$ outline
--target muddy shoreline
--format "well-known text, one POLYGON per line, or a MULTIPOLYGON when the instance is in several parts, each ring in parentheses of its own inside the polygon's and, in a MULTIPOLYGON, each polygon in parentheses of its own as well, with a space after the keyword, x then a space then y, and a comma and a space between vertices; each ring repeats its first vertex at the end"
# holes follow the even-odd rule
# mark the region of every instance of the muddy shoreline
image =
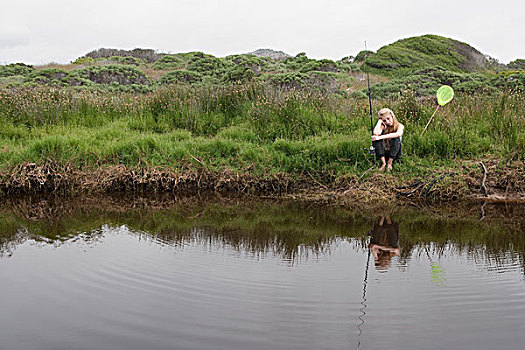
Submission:
POLYGON ((436 204, 448 204, 458 202, 500 202, 525 203, 525 168, 524 164, 503 165, 495 161, 486 161, 481 168, 472 162, 464 164, 463 169, 438 170, 427 176, 404 176, 379 172, 374 167, 357 176, 353 175, 336 178, 328 174, 322 176, 281 174, 253 175, 248 170, 241 172, 229 170, 214 172, 205 168, 178 170, 154 167, 133 168, 120 165, 82 169, 50 160, 42 164, 24 163, 0 175, 0 196, 5 197, 32 195, 84 196, 117 195, 136 195, 140 196, 163 195, 181 197, 216 195, 233 197, 280 198, 353 206, 373 206, 378 203, 407 204, 424 201, 436 204))

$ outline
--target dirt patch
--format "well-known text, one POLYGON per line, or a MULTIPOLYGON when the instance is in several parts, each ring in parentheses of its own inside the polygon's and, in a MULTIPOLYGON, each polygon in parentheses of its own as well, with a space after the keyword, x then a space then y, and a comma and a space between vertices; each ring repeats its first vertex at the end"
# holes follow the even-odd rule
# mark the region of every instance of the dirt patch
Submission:
POLYGON ((245 173, 234 172, 228 169, 220 172, 212 172, 205 169, 193 169, 189 168, 177 171, 163 168, 137 168, 118 165, 86 170, 75 168, 68 164, 61 164, 49 159, 45 164, 25 163, 18 166, 0 176, 0 192, 5 195, 53 193, 59 194, 76 193, 111 193, 115 192, 138 193, 169 193, 186 194, 198 192, 234 193, 256 195, 274 195, 278 196, 308 187, 308 183, 285 174, 275 174, 263 177, 245 173))
POLYGON ((214 193, 227 195, 301 199, 350 205, 356 203, 433 201, 434 202, 453 202, 466 199, 483 200, 492 200, 525 201, 525 168, 523 163, 502 164, 494 160, 485 160, 484 164, 487 170, 485 178, 486 194, 481 190, 484 174, 481 166, 475 162, 465 163, 464 167, 458 171, 442 171, 426 177, 400 178, 392 174, 376 172, 374 168, 358 176, 348 176, 336 178, 332 176, 293 175, 281 173, 262 175, 253 175, 249 171, 239 172, 227 169, 216 173, 205 168, 198 169, 190 168, 180 170, 152 167, 130 167, 118 165, 85 170, 73 167, 69 164, 61 164, 50 159, 45 164, 24 163, 0 175, 0 194, 5 196, 32 194, 104 194, 113 193, 142 194, 174 194, 185 196, 200 193, 214 193))
POLYGON ((525 201, 525 164, 522 162, 515 162, 511 164, 495 160, 485 160, 482 162, 472 162, 467 165, 468 171, 465 177, 465 181, 468 187, 472 189, 472 197, 480 199, 501 200, 525 201), (486 168, 485 184, 486 192, 482 190, 483 174, 484 173, 483 166, 486 168))

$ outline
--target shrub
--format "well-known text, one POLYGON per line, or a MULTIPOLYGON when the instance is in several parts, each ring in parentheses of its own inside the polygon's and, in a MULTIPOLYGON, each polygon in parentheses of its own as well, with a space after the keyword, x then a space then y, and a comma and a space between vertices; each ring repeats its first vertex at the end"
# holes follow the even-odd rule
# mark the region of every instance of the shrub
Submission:
POLYGON ((53 85, 66 85, 66 79, 70 73, 63 69, 51 68, 47 68, 43 69, 34 71, 27 77, 26 82, 31 82, 40 84, 53 85))
POLYGON ((394 112, 401 123, 410 123, 408 124, 420 123, 422 115, 421 105, 416 97, 416 93, 412 90, 406 90, 400 93, 398 103, 394 112))
POLYGON ((305 73, 307 73, 313 71, 334 72, 338 72, 338 70, 337 65, 333 61, 325 59, 321 60, 310 60, 299 67, 299 71, 305 73))
POLYGON ((268 81, 271 85, 280 87, 281 88, 291 89, 292 88, 301 88, 306 86, 306 81, 309 77, 306 73, 293 72, 288 73, 281 73, 273 74, 268 76, 268 81))
POLYGON ((156 53, 155 50, 149 49, 144 49, 138 48, 131 50, 124 50, 105 48, 101 48, 88 53, 82 57, 93 58, 91 59, 109 58, 114 56, 127 57, 134 57, 145 61, 151 63, 155 62, 163 56, 163 54, 156 53))
POLYGON ((338 75, 334 73, 321 71, 314 71, 310 73, 306 82, 308 86, 318 90, 323 94, 332 93, 338 90, 338 75))
POLYGON ((232 66, 227 69, 224 73, 223 80, 226 82, 245 82, 249 81, 253 79, 255 75, 254 71, 250 67, 240 66, 232 66))
POLYGON ((223 59, 218 58, 211 55, 206 55, 202 57, 198 56, 192 57, 189 61, 186 67, 187 70, 199 73, 204 76, 208 76, 221 77, 224 75, 227 65, 223 59))
POLYGON ((129 56, 121 57, 123 56, 111 56, 111 57, 97 61, 101 64, 114 64, 127 65, 131 65, 138 66, 144 63, 145 62, 141 59, 135 57, 129 56))
POLYGON ((155 62, 152 67, 155 69, 160 70, 171 70, 180 69, 184 68, 185 64, 185 61, 181 58, 176 55, 164 55, 164 56, 155 62))
POLYGON ((464 73, 448 71, 440 67, 435 67, 415 71, 411 74, 385 82, 383 82, 371 86, 372 96, 376 98, 378 97, 382 98, 387 97, 391 98, 396 96, 400 92, 406 90, 412 90, 418 96, 424 96, 433 95, 441 85, 449 85, 459 92, 468 92, 470 93, 483 91, 488 92, 492 92, 496 86, 490 80, 488 75, 477 73, 464 73))
POLYGON ((245 54, 243 55, 231 55, 226 57, 225 60, 233 63, 237 66, 248 68, 253 71, 254 75, 259 75, 267 65, 273 59, 254 56, 254 55, 245 54))
POLYGON ((354 63, 353 58, 351 55, 350 57, 346 57, 342 59, 335 62, 338 71, 341 72, 354 72, 359 70, 359 67, 357 63, 354 63))
POLYGON ((3 66, 0 66, 0 77, 21 76, 26 76, 30 74, 30 73, 34 71, 34 69, 32 65, 27 65, 23 63, 16 63, 7 65, 3 66))
POLYGON ((168 73, 161 77, 160 82, 162 84, 176 84, 180 83, 187 84, 196 84, 201 82, 203 77, 201 73, 185 70, 177 70, 168 73))
POLYGON ((516 59, 508 64, 507 66, 509 69, 518 70, 525 70, 525 59, 516 59))
POLYGON ((107 65, 103 66, 92 66, 80 69, 75 72, 80 77, 88 80, 96 84, 103 84, 130 85, 134 84, 139 85, 148 85, 149 81, 143 72, 135 66, 123 65, 107 65))
POLYGON ((504 90, 520 92, 525 92, 525 72, 519 71, 511 71, 507 72, 503 72, 496 75, 490 79, 490 84, 495 87, 501 90, 504 90))
POLYGON ((355 55, 354 62, 364 62, 367 58, 373 54, 374 54, 374 52, 369 50, 362 50, 364 51, 360 51, 356 56, 355 55))
POLYGON ((90 57, 81 57, 79 58, 72 62, 73 65, 92 65, 96 63, 96 60, 90 57))

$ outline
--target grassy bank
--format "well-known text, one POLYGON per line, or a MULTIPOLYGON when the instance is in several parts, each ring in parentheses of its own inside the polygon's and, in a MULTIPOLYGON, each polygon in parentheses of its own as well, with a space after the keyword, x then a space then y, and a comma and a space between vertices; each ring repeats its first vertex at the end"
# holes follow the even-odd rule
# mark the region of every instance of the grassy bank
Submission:
MULTIPOLYGON (((367 100, 303 91, 274 89, 261 84, 229 84, 231 85, 191 87, 176 85, 159 89, 149 94, 107 93, 48 87, 4 90, 0 91, 0 171, 8 175, 16 167, 27 162, 42 163, 50 159, 80 170, 89 170, 118 165, 143 168, 163 167, 172 171, 186 171, 190 169, 204 169, 212 174, 230 171, 264 177, 281 174, 299 178, 307 177, 322 182, 348 176, 359 176, 374 164, 366 149, 370 144, 370 123, 367 100)), ((448 105, 440 110, 424 136, 419 135, 435 108, 435 101, 429 98, 418 99, 408 90, 397 97, 373 102, 375 110, 384 107, 392 108, 407 130, 403 138, 404 158, 395 166, 398 176, 409 178, 433 173, 440 168, 460 168, 467 160, 496 159, 506 164, 521 162, 525 157, 525 100, 523 94, 511 93, 470 95, 460 94, 448 105)))

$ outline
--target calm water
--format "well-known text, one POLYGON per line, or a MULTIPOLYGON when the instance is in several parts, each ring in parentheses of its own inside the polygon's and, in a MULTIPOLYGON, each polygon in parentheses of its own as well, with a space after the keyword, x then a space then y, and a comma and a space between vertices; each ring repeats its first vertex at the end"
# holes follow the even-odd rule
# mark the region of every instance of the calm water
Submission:
POLYGON ((14 202, 0 211, 0 349, 391 349, 520 349, 525 339, 525 280, 524 275, 525 235, 520 218, 501 217, 499 209, 485 208, 498 213, 481 221, 474 215, 458 218, 415 211, 399 211, 377 215, 349 212, 342 209, 277 203, 241 204, 236 203, 188 204, 148 210, 135 207, 121 208, 82 204, 57 204, 41 202, 14 202))

